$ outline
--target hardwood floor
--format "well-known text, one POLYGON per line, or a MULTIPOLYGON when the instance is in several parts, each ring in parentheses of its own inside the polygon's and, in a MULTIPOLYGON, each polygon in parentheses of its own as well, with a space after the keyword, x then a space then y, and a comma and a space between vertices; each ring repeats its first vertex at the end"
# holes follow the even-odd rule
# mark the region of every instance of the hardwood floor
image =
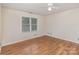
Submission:
POLYGON ((79 44, 78 44, 71 42, 59 39, 47 36, 43 36, 41 37, 36 38, 29 40, 28 40, 14 44, 2 47, 2 49, 1 54, 4 55, 79 55, 79 44))

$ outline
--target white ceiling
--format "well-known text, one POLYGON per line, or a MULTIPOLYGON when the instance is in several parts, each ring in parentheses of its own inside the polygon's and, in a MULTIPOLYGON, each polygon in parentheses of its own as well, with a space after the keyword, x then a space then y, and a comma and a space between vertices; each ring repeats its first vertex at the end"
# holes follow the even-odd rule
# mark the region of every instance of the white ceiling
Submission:
POLYGON ((2 3, 3 7, 5 7, 19 10, 29 12, 36 14, 43 15, 47 15, 60 12, 71 9, 78 8, 79 8, 79 3, 54 3, 54 6, 58 8, 52 9, 52 11, 50 13, 47 8, 48 8, 48 4, 46 3, 3 3, 3 5, 2 3))

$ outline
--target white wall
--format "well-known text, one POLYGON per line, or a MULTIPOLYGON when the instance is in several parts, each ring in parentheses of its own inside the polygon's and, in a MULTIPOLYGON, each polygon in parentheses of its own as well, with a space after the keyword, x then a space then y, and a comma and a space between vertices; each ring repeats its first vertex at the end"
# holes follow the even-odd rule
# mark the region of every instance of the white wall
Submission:
POLYGON ((1 45, 2 37, 2 24, 1 13, 2 13, 1 10, 1 4, 0 7, 0 43, 1 45))
POLYGON ((78 43, 79 43, 79 39, 78 41, 79 35, 79 8, 71 10, 66 11, 59 13, 51 15, 44 17, 39 15, 31 14, 30 14, 26 12, 16 10, 5 8, 3 8, 3 45, 5 45, 21 41, 21 40, 25 40, 39 36, 41 36, 45 34, 46 33, 51 36, 56 37, 58 38, 67 40, 72 41, 78 43), (21 31, 21 18, 22 16, 26 16, 29 17, 29 16, 38 18, 38 31, 37 32, 33 32, 23 33, 21 31), (36 35, 34 37, 34 34, 38 34, 36 35))
POLYGON ((30 14, 26 12, 16 10, 5 8, 3 8, 3 43, 2 41, 3 45, 5 45, 13 43, 18 42, 22 40, 26 40, 34 37, 40 36, 42 36, 44 33, 44 29, 43 31, 44 26, 43 28, 44 23, 43 25, 44 21, 44 17, 42 16, 37 15, 33 14, 30 14), (38 31, 36 32, 27 32, 25 33, 21 32, 21 23, 22 17, 21 19, 22 16, 29 17, 34 17, 38 18, 38 31), (34 36, 34 34, 38 34, 36 35, 34 36))
POLYGON ((55 37, 67 40, 72 41, 78 43, 79 43, 79 39, 78 41, 79 37, 79 8, 71 10, 70 10, 59 13, 51 15, 50 14, 47 18, 47 25, 48 29, 47 27, 47 33, 49 33, 49 35, 55 37))

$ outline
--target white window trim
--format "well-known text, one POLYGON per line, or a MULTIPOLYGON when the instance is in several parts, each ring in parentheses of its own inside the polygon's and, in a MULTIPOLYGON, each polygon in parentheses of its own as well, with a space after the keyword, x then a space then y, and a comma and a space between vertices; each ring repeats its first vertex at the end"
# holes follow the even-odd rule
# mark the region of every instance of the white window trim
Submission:
MULTIPOLYGON (((21 32, 24 33, 33 32, 37 32, 38 30, 38 18, 34 17, 29 17, 30 22, 29 26, 30 24, 30 31, 24 32, 22 30, 22 17, 26 17, 27 16, 22 16, 21 18, 21 23, 20 21, 21 25, 20 29, 21 27, 21 32), (37 25, 37 30, 33 31, 32 30, 31 18, 36 18, 37 20, 37 24, 33 24, 33 25, 37 25)), ((25 23, 25 25, 26 25, 26 24, 25 23)), ((28 25, 28 24, 27 23, 27 25, 28 25)))
POLYGON ((32 32, 31 25, 31 17, 29 17, 30 19, 30 32, 32 32))

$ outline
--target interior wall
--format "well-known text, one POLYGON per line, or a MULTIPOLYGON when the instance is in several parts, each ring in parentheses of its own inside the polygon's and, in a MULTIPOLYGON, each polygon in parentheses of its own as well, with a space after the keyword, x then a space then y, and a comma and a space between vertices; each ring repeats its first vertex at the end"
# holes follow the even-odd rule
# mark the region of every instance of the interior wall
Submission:
POLYGON ((1 17, 2 19, 1 12, 2 14, 1 9, 1 4, 0 7, 0 44, 1 46, 2 36, 2 20, 1 17))
POLYGON ((9 44, 10 44, 24 40, 25 40, 39 36, 45 35, 45 34, 55 37, 62 39, 68 40, 71 41, 78 43, 79 43, 79 8, 66 11, 62 12, 47 16, 42 16, 34 14, 32 14, 25 12, 12 9, 6 8, 2 8, 3 12, 3 43, 2 41, 3 46, 9 44), (27 32, 25 33, 21 32, 21 22, 22 18, 21 18, 22 16, 29 17, 34 17, 38 18, 38 31, 36 32, 27 32))
POLYGON ((63 39, 71 41, 78 43, 79 43, 79 8, 75 9, 74 9, 62 12, 55 14, 47 16, 47 25, 48 29, 47 27, 47 33, 48 35, 62 39, 63 39))
POLYGON ((44 17, 39 15, 32 14, 25 12, 11 9, 7 8, 3 8, 3 43, 2 41, 3 46, 6 45, 10 44, 24 40, 25 40, 39 36, 41 36, 45 33, 44 30, 44 17), (29 17, 33 17, 38 18, 38 31, 36 32, 29 32, 23 33, 21 29, 21 26, 22 16, 29 17))

